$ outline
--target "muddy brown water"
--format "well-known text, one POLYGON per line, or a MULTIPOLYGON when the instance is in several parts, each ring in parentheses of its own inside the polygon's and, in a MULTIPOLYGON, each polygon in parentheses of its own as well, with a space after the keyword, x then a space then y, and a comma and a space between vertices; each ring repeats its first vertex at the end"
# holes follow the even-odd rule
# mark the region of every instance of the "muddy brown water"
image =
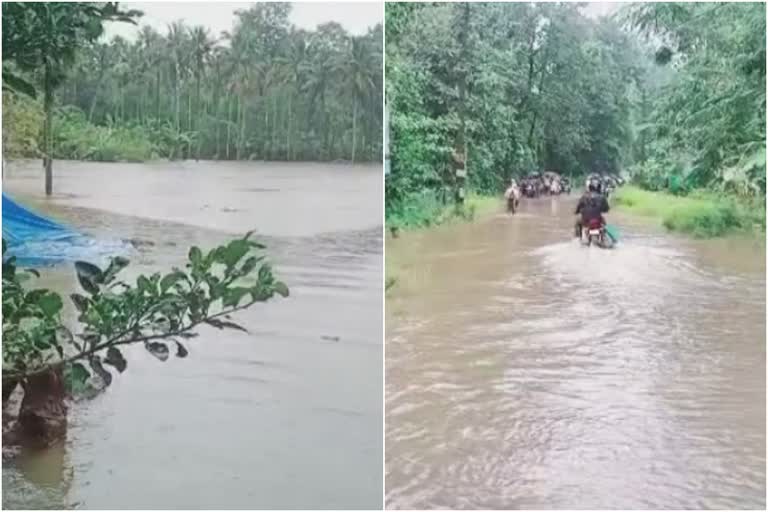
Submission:
MULTIPOLYGON (((6 167, 3 188, 26 205, 98 237, 116 237, 137 240, 129 273, 151 272, 181 264, 191 244, 209 247, 255 228, 278 275, 289 285, 292 297, 256 306, 235 316, 251 333, 202 329, 200 337, 187 343, 190 357, 159 362, 138 346, 127 350, 128 368, 102 396, 73 404, 66 444, 3 465, 3 507, 8 508, 169 509, 178 508, 381 508, 382 504, 382 213, 381 167, 284 163, 196 163, 110 164, 55 162, 54 198, 45 200, 39 162, 21 162, 6 167)), ((64 267, 45 271, 41 283, 69 293, 77 286, 72 269, 64 267)))
POLYGON ((511 218, 502 212, 486 221, 408 234, 386 242, 387 264, 399 281, 386 297, 386 507, 391 508, 627 509, 766 508, 765 253, 764 244, 748 240, 697 241, 670 235, 640 219, 608 214, 621 231, 620 245, 613 251, 582 247, 571 238, 573 198, 523 201, 521 213, 511 218))

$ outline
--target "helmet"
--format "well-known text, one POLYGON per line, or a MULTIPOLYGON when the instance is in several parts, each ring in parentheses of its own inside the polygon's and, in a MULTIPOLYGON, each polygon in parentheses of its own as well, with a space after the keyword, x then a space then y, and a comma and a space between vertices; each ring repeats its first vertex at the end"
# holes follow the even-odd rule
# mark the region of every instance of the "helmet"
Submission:
POLYGON ((595 192, 599 193, 601 188, 600 186, 600 182, 598 180, 594 179, 590 179, 587 183, 587 190, 590 192, 595 192))

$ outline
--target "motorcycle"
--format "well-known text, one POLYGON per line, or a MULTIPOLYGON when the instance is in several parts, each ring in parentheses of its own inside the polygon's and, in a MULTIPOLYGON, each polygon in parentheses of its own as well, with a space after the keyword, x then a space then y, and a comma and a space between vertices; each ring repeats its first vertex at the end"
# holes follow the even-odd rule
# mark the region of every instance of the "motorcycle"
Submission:
POLYGON ((507 198, 507 211, 513 214, 514 214, 519 206, 519 198, 513 195, 507 198))
POLYGON ((594 244, 601 248, 609 248, 613 247, 613 239, 606 233, 606 229, 599 219, 592 219, 587 226, 582 226, 581 243, 588 247, 594 244))

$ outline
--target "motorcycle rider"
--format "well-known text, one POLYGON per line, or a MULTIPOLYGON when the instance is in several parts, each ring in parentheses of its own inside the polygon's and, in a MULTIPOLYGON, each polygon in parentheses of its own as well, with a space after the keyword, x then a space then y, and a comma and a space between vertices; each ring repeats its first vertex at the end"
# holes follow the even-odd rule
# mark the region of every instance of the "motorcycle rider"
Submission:
POLYGON ((601 189, 600 182, 596 179, 588 179, 586 190, 580 199, 575 210, 575 215, 579 216, 575 224, 575 237, 581 238, 582 226, 589 226, 590 220, 599 219, 601 227, 605 225, 605 220, 602 214, 609 211, 608 200, 600 193, 601 189))
POLYGON ((505 192, 504 196, 507 201, 508 210, 514 213, 516 209, 520 199, 521 195, 521 191, 519 186, 513 177, 510 182, 510 185, 505 192))

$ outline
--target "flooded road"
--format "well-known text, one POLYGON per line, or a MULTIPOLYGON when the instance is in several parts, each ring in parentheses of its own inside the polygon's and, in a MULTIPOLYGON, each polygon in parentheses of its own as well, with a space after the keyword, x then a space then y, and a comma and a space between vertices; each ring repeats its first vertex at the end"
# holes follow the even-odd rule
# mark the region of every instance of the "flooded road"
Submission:
POLYGON ((522 212, 512 218, 502 213, 486 221, 406 234, 386 242, 386 255, 398 281, 386 298, 386 508, 575 509, 766 508, 765 457, 765 248, 757 242, 732 240, 696 241, 667 234, 643 221, 611 213, 608 217, 623 232, 620 244, 614 251, 582 247, 571 237, 574 198, 523 201, 522 212))
MULTIPOLYGON (((108 164, 56 162, 53 200, 44 200, 39 162, 6 168, 3 189, 24 204, 99 237, 116 237, 138 241, 129 273, 157 271, 182 263, 191 244, 209 248, 253 228, 264 243, 277 275, 289 285, 292 297, 255 306, 235 316, 251 333, 202 329, 200 337, 188 343, 189 357, 160 362, 138 346, 125 351, 129 367, 102 396, 72 406, 67 444, 33 457, 24 457, 3 467, 3 507, 8 508, 48 508, 75 507, 92 509, 193 508, 380 508, 382 504, 382 302, 381 167, 284 163, 226 163, 108 164)), ((41 282, 66 293, 76 288, 73 270, 63 268, 46 271, 41 282)))

